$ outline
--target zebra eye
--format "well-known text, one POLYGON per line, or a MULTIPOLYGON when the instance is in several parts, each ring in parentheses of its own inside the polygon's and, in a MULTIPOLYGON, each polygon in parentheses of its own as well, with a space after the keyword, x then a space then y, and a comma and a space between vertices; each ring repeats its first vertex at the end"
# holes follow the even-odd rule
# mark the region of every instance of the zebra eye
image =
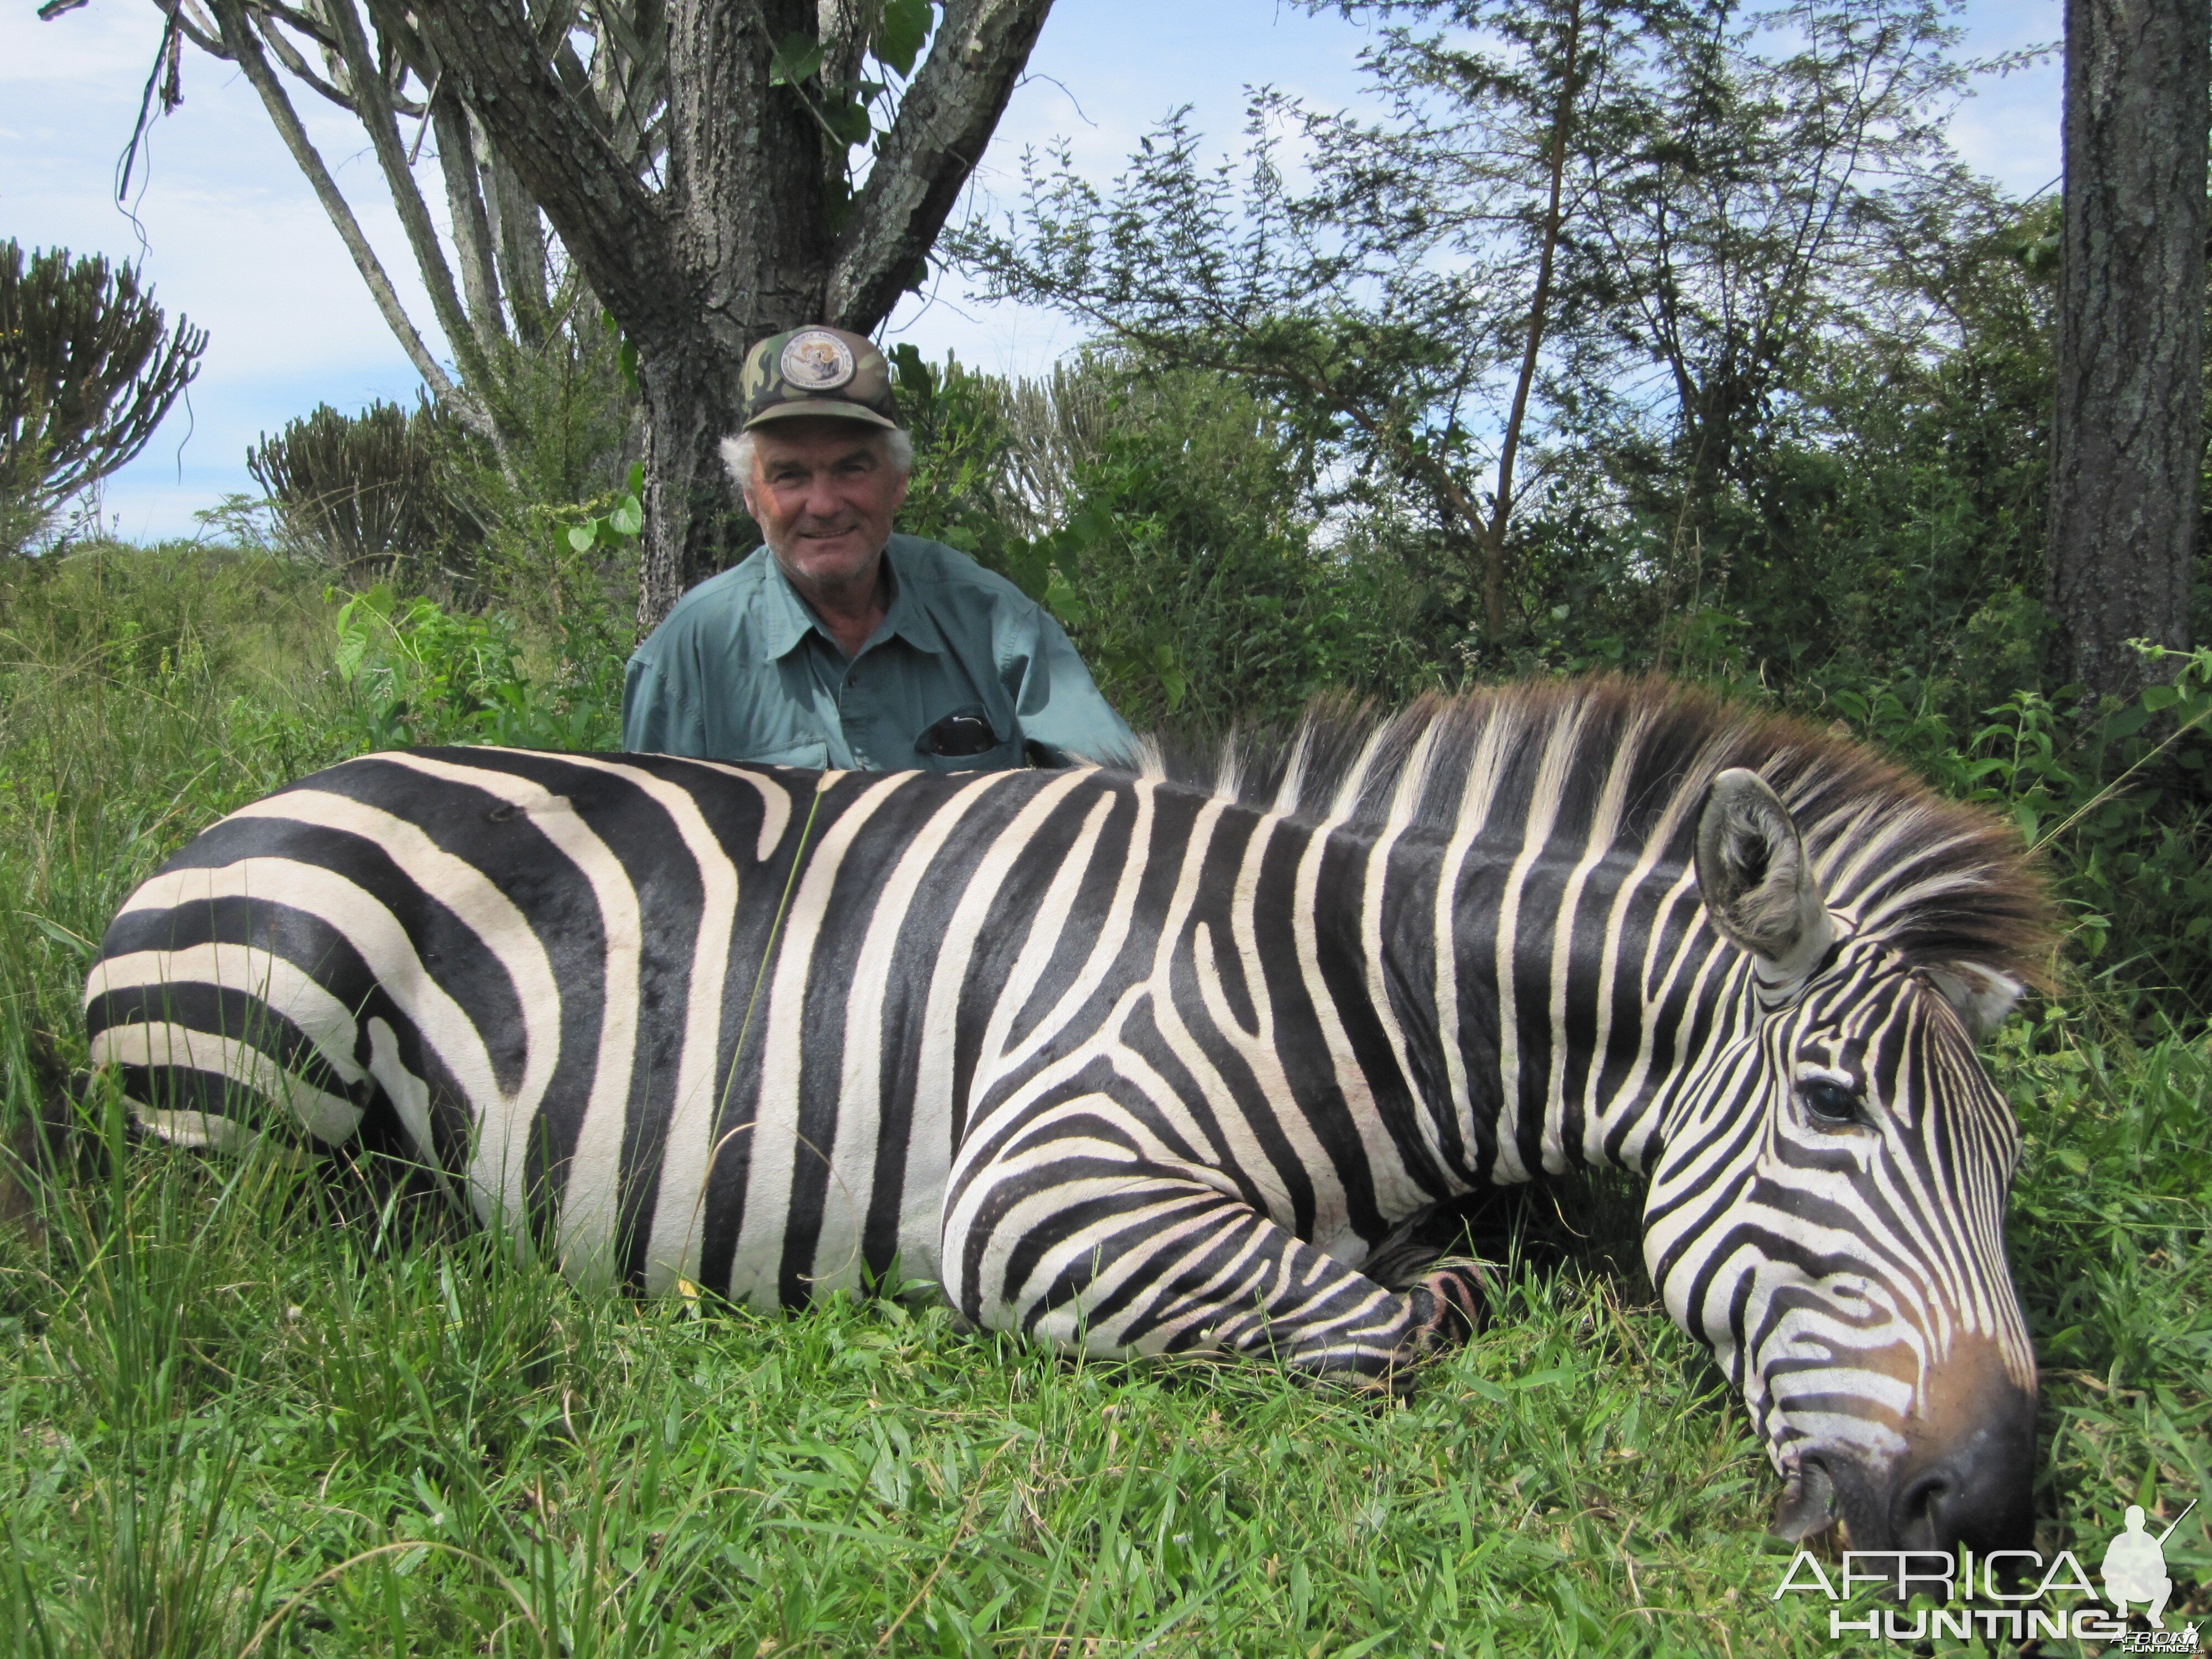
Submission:
POLYGON ((1859 1100, 1855 1090, 1832 1079, 1816 1077, 1801 1080, 1797 1089, 1808 1113, 1818 1125, 1827 1127, 1839 1127, 1863 1121, 1859 1100))

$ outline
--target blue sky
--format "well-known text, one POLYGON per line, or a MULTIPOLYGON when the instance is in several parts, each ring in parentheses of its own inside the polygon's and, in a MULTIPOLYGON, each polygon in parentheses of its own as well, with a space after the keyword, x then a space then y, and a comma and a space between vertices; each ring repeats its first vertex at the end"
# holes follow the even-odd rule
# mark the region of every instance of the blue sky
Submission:
MULTIPOLYGON (((210 343, 190 404, 175 410, 143 456, 106 483, 103 512, 127 538, 191 534, 193 511, 252 485, 242 457, 258 435, 324 401, 350 410, 376 397, 411 399, 417 380, 251 90, 233 68, 186 51, 184 106, 155 125, 128 213, 114 201, 114 177, 161 28, 150 0, 98 0, 52 24, 37 22, 32 0, 8 0, 0 8, 0 236, 142 263, 163 306, 210 329, 210 343)), ((1117 172, 1140 135, 1176 105, 1192 105, 1198 130, 1233 149, 1246 85, 1266 82, 1332 107, 1356 100, 1362 30, 1268 0, 1059 0, 975 182, 985 195, 1011 196, 1023 149, 1066 137, 1079 166, 1103 182, 1117 172)), ((2051 184, 2058 173, 2059 69, 2055 60, 1981 85, 1953 120, 1953 142, 1972 166, 2021 195, 2051 184)), ((1034 373, 1079 341, 1079 329, 1049 313, 975 301, 952 277, 894 315, 888 334, 999 372, 1034 373)), ((361 131, 349 117, 295 89, 297 105, 427 334, 429 313, 361 131)), ((2057 40, 2063 28, 2059 0, 1974 0, 1960 12, 1968 56, 1981 58, 2057 40)))

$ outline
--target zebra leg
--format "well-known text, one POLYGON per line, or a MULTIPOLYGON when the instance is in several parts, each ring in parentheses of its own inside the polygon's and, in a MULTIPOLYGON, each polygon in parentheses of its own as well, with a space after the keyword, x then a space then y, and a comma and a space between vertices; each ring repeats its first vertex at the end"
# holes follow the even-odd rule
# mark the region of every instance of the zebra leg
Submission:
POLYGON ((944 1289, 957 1310, 975 1324, 1042 1337, 1064 1348, 1100 1356, 1215 1350, 1274 1357, 1302 1370, 1384 1377, 1476 1327, 1481 1299, 1480 1279, 1456 1265, 1435 1270, 1401 1290, 1385 1285, 1297 1237, 1249 1205, 1218 1171, 1141 1157, 1123 1136, 1107 1131, 1073 1136, 1061 1113, 1059 1134, 1045 1129, 1013 1137, 994 1158, 954 1170, 943 1233, 944 1289))

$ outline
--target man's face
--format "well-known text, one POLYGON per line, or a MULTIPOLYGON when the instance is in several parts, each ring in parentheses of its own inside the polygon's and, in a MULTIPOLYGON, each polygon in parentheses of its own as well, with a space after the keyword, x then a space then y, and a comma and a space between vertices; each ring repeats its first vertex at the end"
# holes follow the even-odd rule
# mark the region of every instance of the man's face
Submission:
POLYGON ((871 575, 890 533, 893 517, 908 494, 908 477, 890 463, 884 433, 848 420, 798 418, 756 428, 753 474, 744 493, 746 505, 786 574, 801 587, 836 587, 871 575))

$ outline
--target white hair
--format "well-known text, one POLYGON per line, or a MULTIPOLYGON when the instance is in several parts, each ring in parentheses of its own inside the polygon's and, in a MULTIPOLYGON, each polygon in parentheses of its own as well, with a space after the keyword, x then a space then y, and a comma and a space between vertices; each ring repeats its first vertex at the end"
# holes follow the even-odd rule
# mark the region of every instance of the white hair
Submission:
MULTIPOLYGON (((753 479, 757 431, 748 430, 721 439, 719 448, 730 477, 741 494, 753 479)), ((885 459, 902 476, 911 477, 914 465, 914 450, 910 434, 903 428, 877 429, 884 440, 885 459)))

